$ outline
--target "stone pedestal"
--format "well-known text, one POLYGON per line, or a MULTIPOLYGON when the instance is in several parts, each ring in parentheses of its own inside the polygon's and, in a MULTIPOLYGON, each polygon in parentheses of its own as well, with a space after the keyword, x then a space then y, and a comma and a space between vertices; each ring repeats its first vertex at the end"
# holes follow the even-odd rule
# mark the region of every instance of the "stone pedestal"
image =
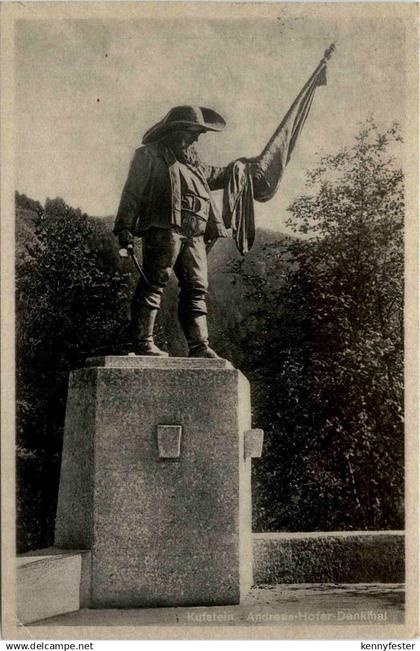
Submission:
POLYGON ((86 368, 72 372, 69 387, 55 541, 57 548, 91 549, 91 607, 122 607, 235 604, 250 589, 252 578, 250 456, 254 456, 262 435, 256 431, 257 445, 251 444, 249 384, 245 377, 224 360, 137 357, 128 356, 89 359, 86 368))

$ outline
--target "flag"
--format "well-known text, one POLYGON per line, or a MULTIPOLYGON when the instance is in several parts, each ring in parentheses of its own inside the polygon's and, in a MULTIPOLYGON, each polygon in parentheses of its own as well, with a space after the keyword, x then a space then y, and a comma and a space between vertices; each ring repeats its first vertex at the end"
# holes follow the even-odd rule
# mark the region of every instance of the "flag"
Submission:
MULTIPOLYGON (((326 69, 327 61, 336 47, 332 44, 325 52, 324 56, 316 69, 295 100, 259 157, 251 159, 239 159, 228 166, 223 197, 223 218, 225 226, 232 229, 232 235, 242 256, 251 249, 255 236, 254 199, 260 202, 266 202, 274 196, 286 166, 289 161, 297 140, 301 132, 311 107, 316 88, 327 83, 326 76, 326 69)), ((206 246, 208 251, 213 247, 214 240, 206 246)))
POLYGON ((260 156, 255 159, 252 165, 252 174, 254 182, 254 198, 258 201, 263 202, 267 201, 273 197, 277 189, 285 168, 289 161, 298 138, 302 130, 311 107, 316 88, 327 83, 326 74, 327 61, 336 47, 332 44, 326 51, 322 60, 293 103, 260 156))

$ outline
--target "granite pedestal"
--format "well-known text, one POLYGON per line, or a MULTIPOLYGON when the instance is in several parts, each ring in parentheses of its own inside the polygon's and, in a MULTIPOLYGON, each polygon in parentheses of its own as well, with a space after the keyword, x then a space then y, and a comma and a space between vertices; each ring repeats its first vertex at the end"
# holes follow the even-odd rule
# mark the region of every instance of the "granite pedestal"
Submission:
POLYGON ((250 457, 259 455, 262 431, 250 431, 250 405, 249 384, 245 377, 224 360, 161 358, 127 356, 88 359, 87 367, 71 373, 69 386, 55 538, 57 548, 91 549, 91 607, 110 608, 191 605, 218 605, 239 603, 252 584, 250 457))

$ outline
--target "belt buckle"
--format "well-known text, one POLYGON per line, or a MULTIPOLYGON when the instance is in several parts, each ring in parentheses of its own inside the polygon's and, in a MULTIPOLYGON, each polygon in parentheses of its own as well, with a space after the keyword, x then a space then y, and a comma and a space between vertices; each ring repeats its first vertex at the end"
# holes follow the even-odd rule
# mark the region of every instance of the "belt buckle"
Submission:
POLYGON ((189 194, 186 193, 182 198, 181 205, 183 209, 188 211, 190 212, 194 212, 195 206, 195 199, 196 199, 195 195, 189 194))
POLYGON ((186 193, 182 199, 181 206, 183 210, 190 212, 194 214, 203 219, 207 219, 208 209, 208 200, 197 195, 192 193, 186 193))
POLYGON ((200 199, 197 195, 193 195, 192 200, 193 198, 193 206, 192 211, 197 214, 199 214, 201 209, 202 204, 200 199))

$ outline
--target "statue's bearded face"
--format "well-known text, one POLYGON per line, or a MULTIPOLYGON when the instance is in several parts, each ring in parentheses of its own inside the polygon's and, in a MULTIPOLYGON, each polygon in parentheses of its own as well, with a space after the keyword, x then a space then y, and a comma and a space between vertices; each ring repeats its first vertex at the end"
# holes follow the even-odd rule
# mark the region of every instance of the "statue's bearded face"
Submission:
POLYGON ((180 162, 194 165, 198 165, 199 161, 199 158, 196 146, 198 138, 202 131, 198 130, 178 130, 180 131, 175 131, 168 135, 165 139, 166 142, 176 157, 180 162))

